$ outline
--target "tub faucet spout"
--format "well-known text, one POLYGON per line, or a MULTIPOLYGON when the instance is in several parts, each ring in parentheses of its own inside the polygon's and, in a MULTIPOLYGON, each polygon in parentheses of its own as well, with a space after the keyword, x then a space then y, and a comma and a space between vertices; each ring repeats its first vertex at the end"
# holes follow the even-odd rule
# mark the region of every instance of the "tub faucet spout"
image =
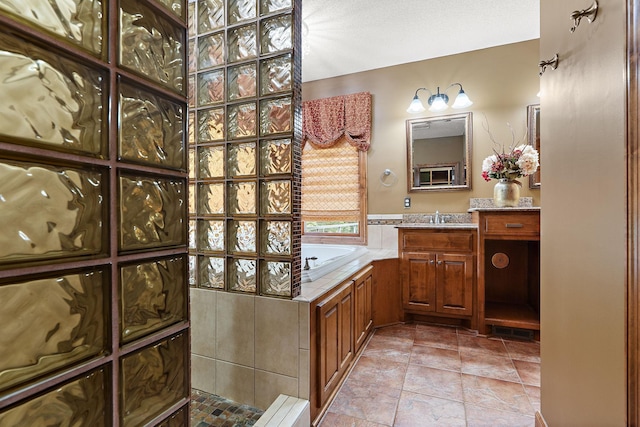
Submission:
POLYGON ((316 259, 317 261, 317 257, 305 257, 305 264, 303 268, 305 270, 309 270, 310 268, 309 264, 309 260, 315 261, 316 259))

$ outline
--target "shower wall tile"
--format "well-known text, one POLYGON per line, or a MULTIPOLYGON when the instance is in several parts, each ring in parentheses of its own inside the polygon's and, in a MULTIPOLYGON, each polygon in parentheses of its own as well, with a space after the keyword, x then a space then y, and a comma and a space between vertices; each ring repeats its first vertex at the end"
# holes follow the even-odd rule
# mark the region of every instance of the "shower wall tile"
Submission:
POLYGON ((248 259, 232 258, 229 263, 228 282, 228 289, 232 291, 251 293, 255 293, 257 289, 258 271, 258 261, 255 259, 248 259))
MULTIPOLYGON (((191 309, 191 352, 197 355, 212 358, 216 358, 216 327, 217 297, 219 293, 201 289, 196 289, 192 288, 190 291, 191 309)), ((192 375, 192 380, 195 380, 196 375, 192 375)))
POLYGON ((223 27, 225 23, 225 13, 224 0, 198 0, 198 7, 197 26, 199 34, 219 29, 223 27))
POLYGON ((261 285, 260 294, 267 296, 272 296, 291 297, 292 269, 292 263, 284 261, 260 261, 260 281, 261 285))
POLYGON ((216 66, 224 65, 225 49, 225 42, 224 33, 219 32, 198 38, 198 69, 201 70, 216 66))
POLYGON ((255 351, 256 355, 255 368, 296 378, 298 374, 298 357, 299 341, 298 318, 299 314, 298 303, 294 301, 263 297, 256 297, 255 310, 255 351))
POLYGON ((198 270, 195 274, 200 288, 221 289, 225 289, 226 271, 226 265, 225 258, 210 256, 198 256, 198 270))
POLYGON ((211 358, 192 353, 191 358, 191 384, 192 388, 212 394, 216 394, 216 359, 211 358))
POLYGON ((201 106, 216 104, 224 101, 225 87, 225 81, 224 70, 221 69, 199 74, 197 81, 197 89, 198 105, 201 106))
POLYGON ((298 388, 298 392, 297 397, 303 399, 310 400, 310 371, 310 351, 307 349, 302 349, 302 347, 299 351, 299 359, 298 388))
POLYGON ((289 91, 292 89, 293 75, 293 66, 291 53, 275 58, 261 61, 260 70, 261 95, 275 94, 289 91))
POLYGON ((216 371, 216 394, 220 395, 224 395, 225 398, 251 406, 255 406, 255 370, 245 366, 226 362, 222 360, 217 360, 215 369, 216 371))
POLYGON ((264 15, 292 8, 292 0, 260 0, 260 14, 264 15))
POLYGON ((198 142, 220 141, 224 140, 225 134, 225 112, 224 108, 213 108, 211 109, 198 111, 198 117, 197 138, 198 142))
POLYGON ((292 18, 291 14, 287 14, 263 20, 260 27, 261 33, 261 54, 265 55, 284 51, 292 49, 293 43, 292 18))
POLYGON ((227 56, 229 63, 233 63, 243 61, 257 57, 258 53, 258 49, 257 42, 258 38, 257 33, 256 24, 251 24, 246 26, 235 28, 228 30, 228 56, 227 56))
POLYGON ((291 139, 278 139, 276 140, 261 141, 260 146, 261 170, 262 175, 290 174, 292 171, 292 143, 291 139))
POLYGON ((255 407, 265 410, 277 399, 280 394, 288 396, 298 396, 298 379, 293 377, 286 376, 260 370, 255 370, 255 407))
MULTIPOLYGON (((216 334, 215 341, 217 359, 253 368, 255 360, 255 306, 255 298, 249 295, 225 292, 220 292, 217 297, 216 320, 216 334)), ((234 398, 225 394, 226 398, 234 398)))
POLYGON ((225 170, 225 147, 221 145, 215 146, 199 147, 198 152, 198 177, 201 179, 206 179, 213 178, 220 179, 224 178, 225 170))
POLYGON ((256 0, 228 0, 228 25, 233 25, 243 21, 254 19, 257 17, 257 9, 256 0))
POLYGON ((287 133, 291 132, 293 117, 292 102, 291 98, 287 97, 285 98, 273 99, 261 101, 260 106, 260 132, 262 136, 276 134, 287 133))
POLYGON ((310 303, 300 301, 298 305, 299 311, 298 323, 299 325, 299 345, 301 349, 310 350, 310 318, 309 320, 310 312, 310 303))

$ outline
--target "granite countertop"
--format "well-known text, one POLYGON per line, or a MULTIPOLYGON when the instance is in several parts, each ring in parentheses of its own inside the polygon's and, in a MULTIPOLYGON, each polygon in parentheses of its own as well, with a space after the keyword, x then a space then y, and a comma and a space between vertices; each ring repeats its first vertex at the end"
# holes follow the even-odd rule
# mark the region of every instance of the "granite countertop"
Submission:
POLYGON ((542 209, 539 207, 505 207, 501 208, 493 207, 477 207, 473 208, 469 208, 468 212, 472 212, 476 211, 480 212, 484 211, 491 212, 511 212, 515 211, 516 212, 520 211, 524 212, 531 211, 539 211, 542 209))
POLYGON ((402 223, 396 225, 395 228, 418 229, 477 229, 478 225, 475 223, 443 223, 439 224, 431 223, 402 223))

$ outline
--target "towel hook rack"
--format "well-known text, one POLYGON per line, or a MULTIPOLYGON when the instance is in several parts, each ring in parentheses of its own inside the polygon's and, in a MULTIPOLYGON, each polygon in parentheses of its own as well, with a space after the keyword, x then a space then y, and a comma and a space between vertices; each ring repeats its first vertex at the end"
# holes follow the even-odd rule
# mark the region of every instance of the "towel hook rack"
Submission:
POLYGON ((559 60, 559 56, 557 52, 551 60, 540 61, 539 64, 540 70, 539 75, 542 76, 544 72, 545 72, 547 67, 550 67, 553 71, 557 68, 559 60))
POLYGON ((571 13, 570 18, 573 22, 573 26, 571 27, 570 32, 572 33, 576 30, 579 25, 582 18, 586 17, 589 23, 592 23, 596 19, 598 7, 598 3, 597 0, 594 0, 594 2, 589 8, 581 10, 577 10, 571 13))

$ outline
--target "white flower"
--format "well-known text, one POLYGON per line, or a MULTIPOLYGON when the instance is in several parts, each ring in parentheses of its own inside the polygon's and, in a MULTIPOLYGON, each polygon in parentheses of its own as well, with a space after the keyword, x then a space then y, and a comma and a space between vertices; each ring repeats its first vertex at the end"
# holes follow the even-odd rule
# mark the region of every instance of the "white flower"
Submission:
POLYGON ((491 155, 484 159, 482 167, 482 171, 485 172, 491 172, 492 168, 493 165, 498 162, 498 158, 497 155, 491 155))
POLYGON ((535 173, 539 165, 539 158, 537 151, 533 150, 532 146, 526 146, 523 150, 522 154, 516 163, 522 172, 523 176, 527 176, 535 173))

